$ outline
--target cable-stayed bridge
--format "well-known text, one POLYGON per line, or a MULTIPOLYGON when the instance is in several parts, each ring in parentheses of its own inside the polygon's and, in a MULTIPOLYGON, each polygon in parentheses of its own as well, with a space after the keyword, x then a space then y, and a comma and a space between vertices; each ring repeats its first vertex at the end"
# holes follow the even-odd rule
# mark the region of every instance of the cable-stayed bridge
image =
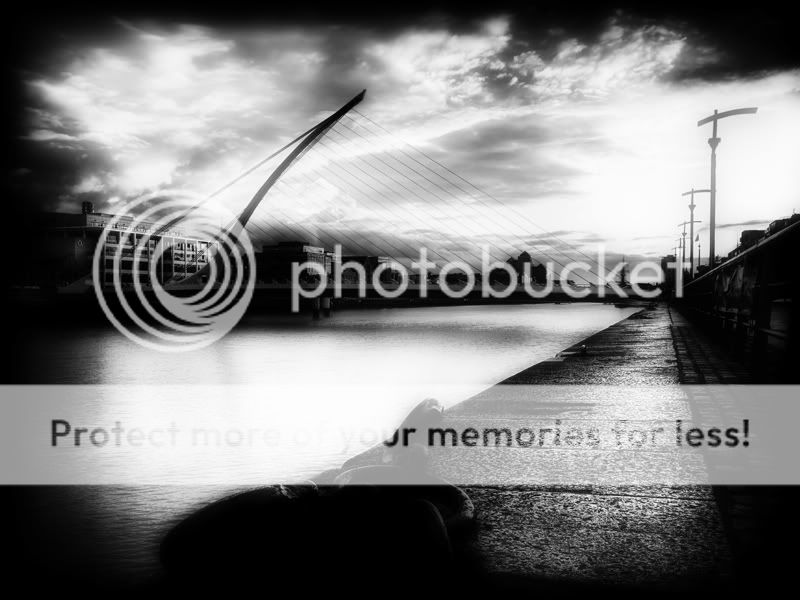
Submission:
MULTIPOLYGON (((606 281, 615 279, 597 259, 538 224, 522 210, 480 188, 426 152, 406 142, 356 108, 366 95, 364 90, 346 104, 199 202, 193 209, 209 202, 223 202, 237 217, 220 229, 227 233, 245 231, 256 247, 295 239, 326 248, 340 247, 343 255, 381 256, 408 267, 424 247, 435 270, 453 262, 480 273, 487 263, 504 263, 521 252, 548 266, 548 278, 555 282, 553 293, 558 294, 564 285, 583 289, 584 297, 617 296, 604 290, 606 281), (568 281, 559 276, 567 264, 580 262, 582 267, 570 271, 568 281), (257 182, 257 191, 250 197, 257 182)), ((208 280, 208 266, 187 279, 167 283, 166 288, 177 291, 193 288, 208 280)), ((265 291, 286 289, 288 281, 259 281, 256 287, 265 291)), ((341 285, 341 295, 358 294, 359 285, 341 285)), ((438 284, 422 282, 433 298, 442 291, 438 284)), ((525 293, 523 279, 515 286, 512 281, 510 296, 525 293)), ((178 225, 191 210, 175 216, 164 228, 178 225)), ((419 294, 419 282, 408 284, 406 294, 419 294)), ((382 287, 393 292, 399 286, 390 282, 382 287)), ((367 281, 367 296, 375 291, 371 282, 367 281)), ((481 293, 479 284, 472 294, 481 293)), ((451 289, 460 289, 457 281, 451 289)))

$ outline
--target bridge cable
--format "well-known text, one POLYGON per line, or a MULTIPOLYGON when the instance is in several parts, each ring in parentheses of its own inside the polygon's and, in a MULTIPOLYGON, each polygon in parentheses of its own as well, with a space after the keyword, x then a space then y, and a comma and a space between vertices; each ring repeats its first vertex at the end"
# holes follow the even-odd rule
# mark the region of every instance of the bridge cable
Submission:
MULTIPOLYGON (((495 201, 516 214, 522 219, 543 232, 570 248, 575 252, 594 262, 593 258, 571 244, 548 231, 517 210, 503 202, 455 172, 423 151, 417 148, 389 131, 384 127, 359 111, 354 109, 351 111, 357 114, 402 144, 412 149, 440 167, 478 192, 495 201)), ((399 150, 441 178, 448 182, 443 176, 406 153, 402 150, 399 150)), ((480 197, 469 194, 476 199, 481 201, 480 197)), ((351 116, 347 115, 345 116, 357 123, 351 116)), ((468 192, 456 184, 452 183, 467 193, 468 192)), ((487 204, 487 208, 491 208, 487 204)))
MULTIPOLYGON (((446 201, 446 199, 441 197, 440 195, 425 189, 422 185, 410 178, 407 174, 403 173, 379 157, 375 156, 376 160, 380 162, 396 172, 402 177, 411 181, 414 181, 415 185, 424 191, 431 194, 435 197, 441 200, 446 201)), ((417 171, 404 163, 393 157, 395 161, 396 161, 424 179, 436 186, 443 191, 448 195, 452 197, 456 197, 453 193, 443 188, 439 185, 432 181, 427 177, 423 174, 417 171)), ((545 256, 558 264, 563 268, 565 266, 559 261, 540 248, 538 244, 531 243, 529 242, 525 242, 525 245, 529 246, 533 246, 538 249, 538 251, 545 255, 545 256)), ((591 285, 590 281, 575 271, 574 275, 584 280, 586 283, 591 285)), ((507 241, 506 242, 510 248, 515 249, 515 245, 507 241)), ((346 136, 344 136, 339 132, 333 129, 333 132, 338 134, 347 139, 346 136)), ((328 141, 336 142, 333 137, 328 137, 328 141)), ((414 193, 401 183, 406 190, 413 194, 414 193)), ((478 230, 472 229, 473 233, 479 234, 478 230)), ((373 166, 377 171, 385 175, 387 175, 381 171, 373 166)), ((355 132, 358 136, 364 138, 356 132, 355 132)), ((366 159, 361 159, 366 162, 366 159)), ((471 222, 468 218, 468 222, 472 223, 471 222)), ((521 239, 521 236, 516 236, 521 239)), ((351 131, 353 130, 348 127, 351 131)), ((392 178, 389 176, 390 180, 392 178)), ((495 223, 499 225, 499 223, 495 223)))

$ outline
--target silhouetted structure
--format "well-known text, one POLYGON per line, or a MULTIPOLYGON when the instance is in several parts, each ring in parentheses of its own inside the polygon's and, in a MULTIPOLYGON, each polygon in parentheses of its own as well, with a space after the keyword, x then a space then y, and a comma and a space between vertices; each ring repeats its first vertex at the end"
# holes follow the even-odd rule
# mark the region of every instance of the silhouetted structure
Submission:
POLYGON ((661 265, 663 281, 662 282, 662 293, 664 298, 671 298, 674 292, 675 288, 676 273, 675 269, 676 257, 675 255, 666 255, 661 260, 661 265), (672 263, 673 267, 669 267, 672 263))
MULTIPOLYGON (((516 274, 515 283, 522 283, 525 275, 525 265, 529 265, 531 279, 533 283, 542 284, 546 284, 548 279, 547 268, 542 264, 537 264, 526 250, 524 251, 515 258, 511 257, 506 261, 514 270, 516 274)), ((493 284, 509 285, 511 282, 509 275, 505 269, 495 268, 489 274, 489 281, 493 284)))
POLYGON ((121 284, 133 284, 134 258, 138 260, 139 282, 149 284, 151 262, 156 260, 155 271, 160 283, 180 281, 199 271, 208 263, 213 242, 190 236, 181 228, 162 229, 152 222, 140 221, 134 225, 134 216, 95 212, 92 203, 84 201, 81 213, 42 213, 35 217, 33 240, 30 251, 25 260, 25 284, 64 287, 91 277, 93 258, 103 230, 109 228, 99 264, 100 280, 105 285, 112 285, 114 276, 114 255, 120 254, 117 271, 121 284), (133 256, 136 247, 142 247, 138 257, 133 256))
MULTIPOLYGON (((303 241, 284 241, 272 246, 263 246, 260 252, 255 252, 257 279, 264 282, 287 282, 291 280, 292 268, 293 263, 303 264, 308 262, 320 264, 327 276, 331 275, 333 271, 333 265, 336 259, 335 255, 321 247, 311 245, 303 241)), ((316 276, 316 273, 309 268, 305 268, 300 276, 316 276)))
POLYGON ((688 313, 723 335, 744 360, 751 362, 764 380, 795 381, 798 361, 798 328, 800 322, 796 257, 800 248, 800 215, 774 222, 763 237, 756 238, 757 232, 747 232, 742 237, 744 248, 740 247, 724 262, 714 269, 699 273, 695 280, 685 285, 679 304, 688 313))
MULTIPOLYGON (((380 281, 384 283, 395 283, 400 281, 400 276, 399 272, 391 268, 391 258, 384 256, 354 255, 342 256, 341 262, 343 266, 348 262, 359 264, 364 268, 366 279, 368 284, 372 283, 374 272, 381 267, 382 270, 379 276, 380 281), (381 265, 388 265, 384 267, 381 265)), ((342 273, 342 280, 346 283, 357 283, 357 275, 354 269, 344 269, 342 273)))

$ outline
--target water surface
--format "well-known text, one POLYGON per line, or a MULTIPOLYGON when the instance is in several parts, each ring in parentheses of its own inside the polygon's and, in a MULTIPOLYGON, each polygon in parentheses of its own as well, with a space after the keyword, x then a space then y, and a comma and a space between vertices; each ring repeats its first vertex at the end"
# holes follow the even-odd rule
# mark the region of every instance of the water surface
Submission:
MULTIPOLYGON (((98 328, 32 332, 29 341, 38 366, 36 383, 125 384, 244 384, 291 389, 302 399, 280 406, 280 422, 291 426, 323 417, 332 428, 363 426, 391 430, 407 411, 427 395, 436 395, 448 406, 550 356, 633 313, 634 309, 599 304, 581 303, 498 306, 467 306, 343 311, 316 322, 304 317, 250 317, 226 337, 210 347, 186 354, 161 354, 140 348, 111 328, 98 328), (329 397, 320 397, 320 388, 333 390, 329 397), (370 390, 368 397, 359 397, 359 390, 370 390)), ((138 581, 157 571, 157 545, 165 530, 181 516, 241 486, 194 486, 188 472, 183 479, 181 465, 175 465, 175 485, 143 486, 73 486, 29 491, 27 503, 38 524, 31 532, 33 549, 47 547, 55 562, 81 569, 89 568, 117 580, 138 581)), ((342 461, 375 443, 369 439, 338 441, 334 438, 327 443, 284 447, 280 455, 265 458, 265 469, 281 469, 296 476, 311 476, 325 469, 339 467, 342 461)), ((102 414, 104 406, 86 403, 87 414, 102 414)))

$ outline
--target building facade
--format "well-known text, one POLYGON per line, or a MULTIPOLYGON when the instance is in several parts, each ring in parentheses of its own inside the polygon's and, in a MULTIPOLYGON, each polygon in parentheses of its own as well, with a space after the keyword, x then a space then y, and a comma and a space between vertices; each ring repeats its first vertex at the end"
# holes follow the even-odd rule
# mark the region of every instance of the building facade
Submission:
POLYGON ((32 278, 45 285, 65 286, 91 277, 94 257, 103 229, 109 229, 101 250, 102 255, 99 266, 100 279, 104 286, 113 285, 115 271, 122 285, 133 285, 135 276, 142 285, 151 285, 150 274, 152 265, 159 284, 179 282, 201 271, 209 262, 213 242, 193 237, 176 228, 161 230, 155 223, 143 222, 134 223, 133 216, 94 212, 91 203, 84 203, 82 213, 47 213, 41 214, 32 261, 32 278))

